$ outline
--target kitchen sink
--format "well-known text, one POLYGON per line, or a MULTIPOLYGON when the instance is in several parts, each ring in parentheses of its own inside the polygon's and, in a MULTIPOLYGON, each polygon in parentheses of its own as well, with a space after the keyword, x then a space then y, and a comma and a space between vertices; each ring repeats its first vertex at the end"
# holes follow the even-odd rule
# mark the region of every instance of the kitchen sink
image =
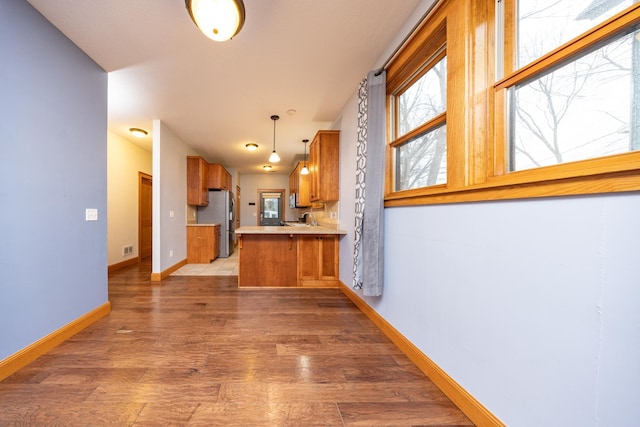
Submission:
POLYGON ((284 223, 285 226, 302 227, 309 227, 312 225, 305 223, 287 222, 284 223))

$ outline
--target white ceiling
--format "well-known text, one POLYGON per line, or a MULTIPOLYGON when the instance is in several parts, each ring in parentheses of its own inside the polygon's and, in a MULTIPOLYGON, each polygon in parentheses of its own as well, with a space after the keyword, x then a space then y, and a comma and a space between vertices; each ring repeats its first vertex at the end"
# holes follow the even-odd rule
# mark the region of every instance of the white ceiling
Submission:
POLYGON ((328 129, 368 71, 375 65, 421 0, 244 0, 247 19, 242 30, 233 40, 221 43, 211 41, 200 33, 191 20, 182 0, 28 0, 33 6, 109 73, 108 124, 110 131, 151 150, 152 121, 159 118, 182 140, 212 162, 217 162, 245 173, 260 172, 273 148, 273 113, 281 116, 276 125, 276 148, 283 161, 275 165, 275 171, 288 174, 296 161, 303 157, 303 138, 312 139, 317 129, 328 129), (141 141, 128 134, 129 127, 142 127, 151 134, 141 141), (243 146, 250 142, 258 143, 259 149, 251 154, 243 146), (290 109, 298 111, 295 115, 287 114, 290 109))

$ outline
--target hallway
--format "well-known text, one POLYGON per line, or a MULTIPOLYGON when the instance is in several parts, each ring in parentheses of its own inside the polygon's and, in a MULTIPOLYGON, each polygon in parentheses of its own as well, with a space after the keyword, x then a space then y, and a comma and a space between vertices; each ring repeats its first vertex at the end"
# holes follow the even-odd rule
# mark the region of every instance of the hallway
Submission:
POLYGON ((112 273, 108 278, 112 313, 0 383, 0 425, 137 425, 309 426, 446 425, 469 426, 471 422, 337 289, 295 289, 237 290, 237 277, 202 277, 172 276, 159 284, 149 282, 150 266, 148 262, 112 273))

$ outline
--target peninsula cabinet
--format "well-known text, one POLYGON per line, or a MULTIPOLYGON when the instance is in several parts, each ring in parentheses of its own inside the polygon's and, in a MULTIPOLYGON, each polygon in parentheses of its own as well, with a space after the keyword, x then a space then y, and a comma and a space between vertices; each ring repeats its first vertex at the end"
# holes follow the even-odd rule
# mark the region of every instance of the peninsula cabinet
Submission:
POLYGON ((339 278, 339 236, 335 235, 298 235, 298 274, 299 286, 306 286, 310 287, 315 286, 325 287, 338 286, 339 278))
POLYGON ((232 177, 230 173, 220 164, 209 164, 208 179, 208 189, 219 190, 225 190, 232 191, 232 177))
POLYGON ((296 267, 297 259, 297 247, 296 236, 289 234, 240 234, 238 246, 239 252, 239 267, 238 282, 239 286, 282 287, 297 287, 296 267))
POLYGON ((295 204, 295 208, 302 208, 311 206, 309 195, 309 174, 305 175, 299 174, 305 163, 301 161, 291 173, 289 179, 290 195, 294 196, 295 204))
POLYGON ((321 226, 313 227, 279 226, 246 226, 237 229, 239 258, 238 271, 238 283, 240 287, 317 287, 334 288, 339 286, 339 239, 346 231, 321 226))
POLYGON ((322 130, 317 132, 310 146, 310 202, 320 202, 335 201, 339 200, 339 131, 331 130, 322 130))
POLYGON ((214 224, 212 225, 195 225, 187 226, 187 263, 203 263, 208 264, 218 257, 220 253, 220 224, 214 224))
POLYGON ((204 159, 198 156, 187 156, 187 205, 204 206, 208 206, 208 164, 204 159))

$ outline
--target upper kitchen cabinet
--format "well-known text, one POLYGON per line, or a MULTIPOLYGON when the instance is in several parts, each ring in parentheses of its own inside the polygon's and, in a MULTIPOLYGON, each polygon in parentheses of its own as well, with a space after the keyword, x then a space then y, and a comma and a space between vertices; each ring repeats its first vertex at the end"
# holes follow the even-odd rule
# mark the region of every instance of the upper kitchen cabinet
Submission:
POLYGON ((230 173, 220 164, 209 164, 209 170, 208 189, 219 190, 232 190, 232 177, 230 173))
POLYGON ((209 167, 208 163, 201 156, 187 156, 187 205, 204 206, 208 206, 208 189, 209 167))
POLYGON ((310 202, 322 202, 335 201, 339 200, 339 131, 331 130, 322 130, 317 132, 310 146, 310 162, 309 166, 310 172, 310 202))
POLYGON ((309 207, 311 205, 310 200, 310 185, 309 174, 303 175, 300 173, 305 163, 301 161, 291 173, 289 179, 290 196, 295 200, 295 208, 309 207))

